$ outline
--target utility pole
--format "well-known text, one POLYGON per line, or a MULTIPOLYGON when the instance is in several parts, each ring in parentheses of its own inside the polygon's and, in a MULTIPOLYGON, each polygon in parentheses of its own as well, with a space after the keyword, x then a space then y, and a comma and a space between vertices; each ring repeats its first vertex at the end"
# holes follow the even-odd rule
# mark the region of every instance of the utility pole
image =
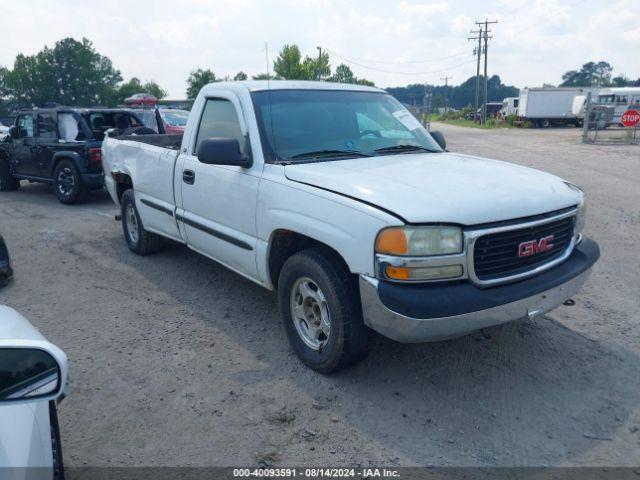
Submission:
POLYGON ((486 116, 488 97, 488 79, 487 74, 488 52, 488 40, 493 37, 489 36, 490 31, 488 27, 489 24, 497 24, 499 21, 488 21, 486 18, 484 22, 474 22, 478 25, 484 24, 484 31, 482 37, 484 41, 484 99, 482 115, 482 123, 486 123, 486 116))
POLYGON ((481 24, 479 30, 475 31, 473 30, 469 33, 477 34, 477 37, 468 37, 468 40, 477 40, 478 42, 477 47, 474 47, 474 53, 477 57, 476 87, 475 96, 475 109, 473 115, 474 121, 478 121, 479 100, 480 90, 480 66, 482 46, 482 36, 483 30, 481 24))
POLYGON ((322 53, 322 49, 319 45, 317 48, 319 53, 318 54, 317 76, 317 81, 320 81, 321 79, 321 63, 322 53))
POLYGON ((440 79, 445 81, 445 114, 448 110, 448 80, 453 78, 450 76, 446 76, 440 79))

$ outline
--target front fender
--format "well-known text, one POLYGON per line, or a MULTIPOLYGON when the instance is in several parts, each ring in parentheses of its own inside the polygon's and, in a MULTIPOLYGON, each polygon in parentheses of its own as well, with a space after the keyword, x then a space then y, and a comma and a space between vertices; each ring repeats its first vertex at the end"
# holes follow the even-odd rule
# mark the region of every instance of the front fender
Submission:
POLYGON ((268 181, 263 181, 260 188, 257 217, 257 226, 258 236, 264 250, 258 254, 264 257, 264 267, 259 265, 261 271, 268 272, 268 251, 272 233, 278 230, 287 230, 307 236, 332 248, 340 254, 352 273, 374 276, 374 244, 378 232, 385 227, 402 224, 398 219, 373 207, 345 197, 303 185, 268 181))

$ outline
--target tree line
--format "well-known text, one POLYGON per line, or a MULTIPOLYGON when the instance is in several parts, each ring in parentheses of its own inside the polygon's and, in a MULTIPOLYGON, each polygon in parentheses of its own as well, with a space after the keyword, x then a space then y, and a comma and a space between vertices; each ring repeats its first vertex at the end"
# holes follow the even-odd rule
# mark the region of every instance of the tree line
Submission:
MULTIPOLYGON (((56 42, 53 47, 46 47, 34 55, 18 54, 12 68, 0 67, 0 109, 7 110, 20 107, 41 106, 51 102, 65 105, 88 106, 115 106, 123 103, 125 98, 140 92, 151 93, 159 99, 166 98, 167 92, 154 80, 143 81, 135 77, 125 81, 110 59, 96 51, 91 41, 85 38, 79 41, 72 38, 65 38, 56 42)), ((282 47, 273 63, 271 72, 252 75, 253 79, 319 80, 373 86, 374 82, 356 77, 350 67, 343 63, 332 69, 328 53, 303 56, 298 45, 290 44, 282 47)), ((640 86, 640 79, 634 81, 623 75, 613 76, 613 68, 608 62, 587 62, 579 70, 571 70, 562 75, 562 86, 640 86)), ((475 75, 457 86, 426 85, 426 91, 431 91, 433 108, 443 107, 445 103, 454 108, 462 108, 475 103, 475 75)), ((186 81, 186 98, 195 98, 201 87, 211 82, 248 79, 248 75, 242 71, 233 76, 218 77, 211 69, 197 68, 191 72, 186 81)), ((421 105, 425 94, 424 83, 386 89, 400 101, 409 105, 421 105)), ((518 95, 518 89, 514 86, 504 85, 497 74, 488 79, 488 96, 490 101, 499 101, 506 97, 518 95)))

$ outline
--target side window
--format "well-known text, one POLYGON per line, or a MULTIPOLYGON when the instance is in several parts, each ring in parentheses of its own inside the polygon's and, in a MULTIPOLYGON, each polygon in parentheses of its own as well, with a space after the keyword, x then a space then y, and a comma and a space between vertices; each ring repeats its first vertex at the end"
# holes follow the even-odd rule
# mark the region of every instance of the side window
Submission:
POLYGON ((57 139, 56 119, 55 114, 49 113, 37 113, 37 136, 42 139, 57 139))
POLYGON ((224 99, 207 99, 198 130, 195 149, 193 153, 196 154, 202 140, 214 137, 238 139, 240 147, 240 151, 244 151, 245 143, 245 139, 242 133, 237 113, 231 101, 224 99))
POLYGON ((19 136, 21 138, 32 138, 34 135, 34 128, 33 115, 29 114, 25 115, 21 115, 18 120, 18 124, 19 136))

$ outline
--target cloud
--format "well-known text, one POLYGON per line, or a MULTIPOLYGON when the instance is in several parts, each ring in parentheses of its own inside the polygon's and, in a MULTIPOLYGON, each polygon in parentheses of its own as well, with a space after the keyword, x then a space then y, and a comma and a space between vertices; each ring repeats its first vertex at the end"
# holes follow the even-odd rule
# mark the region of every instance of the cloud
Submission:
POLYGON ((424 3, 412 4, 405 0, 402 0, 398 6, 399 11, 407 15, 419 15, 424 17, 439 13, 446 12, 449 8, 449 4, 445 2, 424 3))

